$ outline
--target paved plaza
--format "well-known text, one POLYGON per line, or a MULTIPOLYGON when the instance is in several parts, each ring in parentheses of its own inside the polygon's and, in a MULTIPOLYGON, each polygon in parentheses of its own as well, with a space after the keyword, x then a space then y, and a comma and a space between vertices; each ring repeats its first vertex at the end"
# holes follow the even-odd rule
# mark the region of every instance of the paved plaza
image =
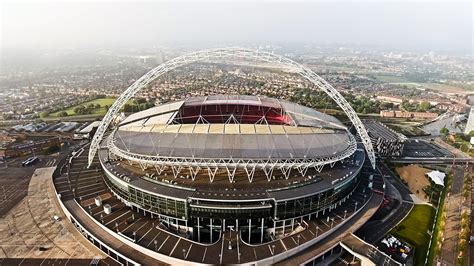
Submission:
POLYGON ((81 235, 71 227, 68 221, 64 219, 56 222, 53 218, 54 215, 61 216, 61 212, 57 208, 52 198, 54 195, 49 185, 49 180, 55 168, 49 167, 47 168, 39 168, 35 170, 28 187, 28 195, 17 205, 6 214, 0 221, 0 258, 41 258, 50 259, 57 258, 66 259, 70 258, 81 259, 103 258, 107 256, 83 239, 81 235))

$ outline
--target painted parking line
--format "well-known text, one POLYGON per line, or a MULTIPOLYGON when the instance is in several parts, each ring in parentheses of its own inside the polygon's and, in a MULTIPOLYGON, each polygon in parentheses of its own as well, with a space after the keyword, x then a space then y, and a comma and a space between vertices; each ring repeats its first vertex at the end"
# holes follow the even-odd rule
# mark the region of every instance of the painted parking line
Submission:
POLYGON ((151 228, 136 242, 140 242, 150 231, 154 229, 152 226, 151 228))
POLYGON ((167 241, 170 237, 169 234, 163 242, 158 249, 158 252, 167 241))
POLYGON ((202 258, 202 262, 204 262, 207 251, 207 247, 206 247, 202 258))
POLYGON ((169 254, 170 257, 171 255, 174 251, 179 243, 181 239, 182 238, 178 238, 178 242, 177 240, 173 248, 169 254))
POLYGON ((91 193, 91 191, 105 191, 105 188, 101 187, 93 187, 83 188, 77 187, 76 192, 78 193, 76 194, 81 194, 86 195, 91 193))
POLYGON ((149 223, 149 220, 148 220, 136 230, 134 231, 138 232, 139 231, 145 226, 149 223))
POLYGON ((122 217, 131 211, 129 209, 128 211, 119 216, 105 224, 106 226, 111 223, 122 217))
MULTIPOLYGON (((107 190, 103 189, 102 190, 95 192, 84 195, 80 195, 80 197, 85 198, 90 197, 88 196, 92 196, 96 194, 103 194, 100 192, 103 192, 107 190)), ((78 194, 77 191, 76 194, 78 194)))
POLYGON ((97 183, 93 183, 88 185, 82 186, 79 187, 78 185, 78 189, 82 189, 94 186, 94 188, 98 188, 97 185, 97 183))
POLYGON ((156 238, 157 240, 157 238, 161 233, 161 231, 158 231, 158 234, 154 235, 156 236, 145 246, 148 247, 152 242, 153 244, 156 238))
POLYGON ((142 219, 140 218, 139 218, 134 221, 132 223, 122 230, 122 232, 124 232, 132 226, 137 223, 142 219))

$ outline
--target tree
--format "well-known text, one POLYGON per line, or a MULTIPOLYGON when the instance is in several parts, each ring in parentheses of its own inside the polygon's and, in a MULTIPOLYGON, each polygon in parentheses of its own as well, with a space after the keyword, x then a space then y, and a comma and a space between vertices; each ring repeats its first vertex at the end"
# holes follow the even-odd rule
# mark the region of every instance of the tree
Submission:
POLYGON ((39 114, 39 116, 40 118, 44 118, 49 116, 49 113, 46 111, 42 112, 39 114))
POLYGON ((75 114, 79 114, 79 115, 87 113, 86 112, 86 107, 82 105, 75 107, 73 110, 75 114))
POLYGON ((449 133, 449 129, 445 128, 447 127, 445 125, 444 127, 440 129, 440 133, 444 135, 445 136, 447 136, 449 133))
POLYGON ((424 101, 420 103, 418 107, 418 111, 426 111, 430 109, 431 105, 429 102, 425 101, 424 101))
POLYGON ((59 113, 58 116, 61 117, 67 117, 68 115, 69 114, 65 111, 63 111, 59 113))
POLYGON ((55 145, 52 145, 48 147, 47 148, 45 151, 46 154, 51 154, 59 151, 60 150, 60 146, 57 144, 53 144, 55 145))
POLYGON ((123 107, 123 111, 126 112, 132 112, 132 105, 129 104, 125 104, 123 107))
POLYGON ((146 103, 146 99, 142 98, 139 98, 135 99, 135 101, 137 104, 141 104, 146 103))

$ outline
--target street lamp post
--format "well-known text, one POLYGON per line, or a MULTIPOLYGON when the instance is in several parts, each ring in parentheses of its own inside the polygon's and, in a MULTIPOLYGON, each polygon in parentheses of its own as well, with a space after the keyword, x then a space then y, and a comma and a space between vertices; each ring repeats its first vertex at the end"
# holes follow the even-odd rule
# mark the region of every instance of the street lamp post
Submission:
POLYGON ((346 219, 347 211, 346 209, 344 212, 344 221, 346 219))
POLYGON ((297 241, 298 239, 297 244, 298 246, 300 244, 300 240, 301 236, 299 233, 297 236, 297 241))
POLYGON ((357 209, 358 202, 355 202, 355 206, 354 211, 355 213, 357 209))
POLYGON ((157 240, 154 240, 155 251, 157 252, 157 240))
POLYGON ((119 223, 115 222, 115 225, 117 233, 119 232, 118 228, 118 224, 119 223))

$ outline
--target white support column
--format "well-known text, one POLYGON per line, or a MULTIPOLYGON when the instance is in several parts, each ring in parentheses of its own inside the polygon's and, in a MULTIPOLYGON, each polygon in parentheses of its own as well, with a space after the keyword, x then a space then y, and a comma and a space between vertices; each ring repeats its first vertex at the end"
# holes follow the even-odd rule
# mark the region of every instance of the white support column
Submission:
POLYGON ((192 180, 194 181, 197 175, 200 170, 200 167, 199 166, 194 169, 194 168, 190 166, 189 169, 191 177, 192 180))
POLYGON ((177 178, 182 169, 182 166, 180 165, 177 167, 176 168, 173 164, 173 166, 171 166, 173 172, 174 178, 177 178))
POLYGON ((309 168, 308 166, 304 166, 302 167, 298 167, 297 169, 302 176, 303 177, 306 175, 307 171, 309 168))
POLYGON ((164 170, 166 167, 166 166, 162 164, 158 165, 155 164, 154 166, 159 176, 160 175, 161 175, 164 170))
POLYGON ((230 183, 234 183, 234 179, 237 168, 238 167, 234 167, 231 171, 231 168, 230 167, 226 167, 226 168, 228 175, 229 181, 230 183))
POLYGON ((251 219, 248 219, 249 223, 248 224, 248 230, 249 232, 248 237, 249 235, 248 239, 248 243, 252 242, 250 241, 251 239, 251 219))
POLYGON ((210 243, 212 243, 213 229, 213 222, 212 224, 213 220, 214 219, 210 218, 210 243))
POLYGON ((200 219, 198 216, 197 221, 198 235, 198 242, 200 242, 200 219))
POLYGON ((209 177, 210 183, 212 183, 216 174, 216 173, 218 169, 218 167, 215 167, 213 170, 209 167, 207 167, 209 177))
POLYGON ((322 170, 323 168, 323 165, 318 165, 314 167, 317 172, 318 170, 319 174, 322 170))
POLYGON ((271 180, 274 168, 273 164, 272 167, 271 165, 269 169, 268 169, 265 167, 262 168, 262 169, 264 172, 267 178, 268 182, 270 182, 270 180, 271 180))
POLYGON ((247 166, 244 168, 248 177, 249 181, 249 183, 252 183, 255 171, 255 167, 256 169, 255 164, 251 169, 249 173, 249 170, 247 166))
POLYGON ((288 179, 291 171, 291 167, 281 167, 280 169, 281 171, 285 177, 285 179, 288 179))

